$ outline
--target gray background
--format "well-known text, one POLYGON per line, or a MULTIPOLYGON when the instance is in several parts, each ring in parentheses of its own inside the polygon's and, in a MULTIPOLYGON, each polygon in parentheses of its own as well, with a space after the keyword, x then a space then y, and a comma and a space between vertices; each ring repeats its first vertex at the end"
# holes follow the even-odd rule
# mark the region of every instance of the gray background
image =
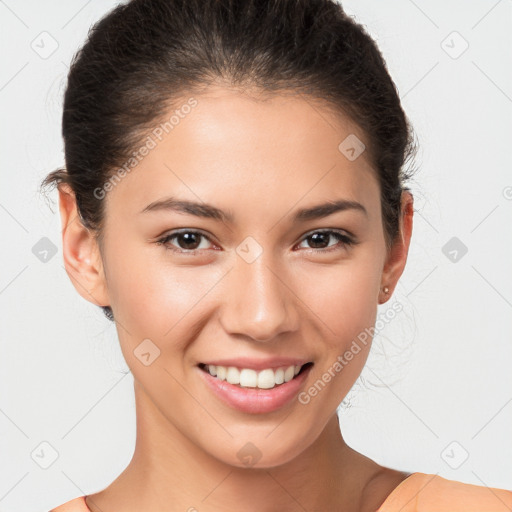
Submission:
MULTIPOLYGON (((414 234, 406 270, 392 299, 379 310, 380 316, 396 300, 404 309, 378 333, 365 370, 340 409, 342 431, 349 445, 381 464, 403 470, 431 473, 473 484, 512 489, 512 241, 511 113, 512 109, 512 1, 350 0, 342 4, 377 39, 422 147, 416 161, 421 170, 411 184, 415 198, 414 234)), ((1 76, 0 226, 3 251, 0 278, 1 343, 0 380, 0 511, 45 511, 72 498, 103 489, 126 467, 133 453, 135 438, 133 381, 119 349, 115 329, 97 308, 78 296, 63 268, 58 207, 55 201, 52 211, 36 188, 46 173, 64 163, 60 128, 63 90, 71 56, 83 42, 90 26, 118 2, 112 1, 26 1, 0 0, 1 76), (55 246, 56 254, 43 252, 50 242, 55 246)))

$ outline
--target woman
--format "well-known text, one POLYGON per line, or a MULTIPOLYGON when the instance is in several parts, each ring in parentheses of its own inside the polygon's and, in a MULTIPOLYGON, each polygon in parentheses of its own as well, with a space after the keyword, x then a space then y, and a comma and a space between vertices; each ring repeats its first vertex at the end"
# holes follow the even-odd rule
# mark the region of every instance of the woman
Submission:
POLYGON ((426 511, 500 511, 512 508, 512 491, 475 486, 421 473, 407 473, 380 465, 349 447, 340 432, 336 409, 363 370, 372 339, 361 335, 375 324, 377 306, 389 300, 405 266, 412 232, 413 196, 405 184, 411 175, 403 167, 414 152, 412 132, 382 57, 371 37, 331 0, 133 0, 115 9, 96 24, 70 68, 64 103, 63 126, 66 166, 47 176, 43 185, 58 184, 65 268, 79 294, 99 307, 115 322, 123 355, 134 377, 137 424, 136 449, 130 464, 109 487, 54 508, 53 512, 148 511, 426 511))

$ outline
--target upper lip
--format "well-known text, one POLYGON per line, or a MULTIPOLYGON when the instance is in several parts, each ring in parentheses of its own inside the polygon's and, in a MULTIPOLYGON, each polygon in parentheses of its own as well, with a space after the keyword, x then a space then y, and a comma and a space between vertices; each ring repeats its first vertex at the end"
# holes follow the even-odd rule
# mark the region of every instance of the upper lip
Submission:
POLYGON ((293 366, 301 366, 311 361, 307 359, 301 359, 288 357, 284 357, 265 359, 243 358, 236 358, 217 360, 209 360, 202 363, 206 365, 213 365, 218 366, 244 368, 256 370, 271 369, 293 366))

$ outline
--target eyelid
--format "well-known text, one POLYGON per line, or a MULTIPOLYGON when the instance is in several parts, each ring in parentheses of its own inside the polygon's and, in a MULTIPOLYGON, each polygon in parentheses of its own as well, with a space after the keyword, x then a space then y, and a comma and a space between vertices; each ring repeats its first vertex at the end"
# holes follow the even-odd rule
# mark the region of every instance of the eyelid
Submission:
MULTIPOLYGON (((306 232, 295 245, 299 245, 316 233, 324 233, 336 237, 339 242, 333 246, 329 246, 325 248, 305 248, 305 251, 317 253, 327 253, 334 251, 348 249, 360 243, 353 234, 343 229, 337 228, 318 228, 306 232), (340 243, 342 247, 338 247, 340 243)), ((197 234, 203 237, 213 244, 219 245, 213 240, 211 235, 198 228, 179 228, 181 229, 172 230, 159 236, 156 243, 164 246, 164 248, 179 254, 190 255, 194 255, 207 249, 192 249, 188 250, 178 248, 173 246, 169 246, 170 240, 183 233, 192 233, 197 234)))
MULTIPOLYGON (((186 233, 192 233, 200 235, 214 245, 219 245, 215 241, 211 235, 198 228, 182 228, 180 229, 172 230, 164 233, 157 238, 156 243, 163 245, 167 247, 168 242, 165 241, 172 239, 181 234, 186 233)), ((185 254, 191 254, 195 252, 198 252, 205 249, 201 249, 187 250, 183 249, 175 248, 176 252, 182 252, 185 254)))
POLYGON ((356 238, 356 237, 345 230, 336 228, 320 228, 310 231, 303 235, 298 244, 299 245, 309 238, 311 236, 317 233, 327 234, 338 239, 338 243, 333 246, 329 246, 325 248, 318 249, 314 248, 305 248, 306 251, 318 253, 328 253, 334 251, 348 249, 360 243, 356 238), (341 247, 337 246, 341 243, 341 247))
MULTIPOLYGON (((202 235, 211 241, 214 241, 213 236, 199 228, 178 228, 178 229, 167 231, 158 236, 157 239, 161 239, 168 236, 172 236, 177 235, 181 233, 198 233, 202 235)), ((313 234, 320 232, 336 232, 345 235, 350 238, 356 243, 356 237, 350 232, 344 229, 338 228, 318 228, 310 230, 301 236, 300 241, 304 240, 304 239, 313 234)))
POLYGON ((318 228, 309 231, 302 236, 301 241, 306 238, 316 233, 328 233, 332 232, 340 234, 345 236, 349 238, 355 242, 356 238, 352 233, 344 229, 338 228, 318 228))

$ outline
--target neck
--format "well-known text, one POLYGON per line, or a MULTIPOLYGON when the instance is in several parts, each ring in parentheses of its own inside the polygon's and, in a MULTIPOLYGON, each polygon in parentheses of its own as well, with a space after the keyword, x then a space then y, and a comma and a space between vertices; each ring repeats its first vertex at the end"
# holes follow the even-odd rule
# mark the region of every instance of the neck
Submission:
POLYGON ((203 512, 242 510, 249 512, 269 512, 277 510, 358 510, 364 485, 379 466, 369 459, 351 449, 344 441, 336 413, 331 417, 321 435, 295 459, 283 465, 270 468, 240 468, 228 465, 205 452, 166 420, 141 388, 135 384, 135 393, 137 413, 137 437, 135 450, 131 462, 123 472, 107 489, 87 498, 86 502, 92 512, 104 510, 117 510, 124 512, 147 510, 166 512, 180 511, 203 512))

